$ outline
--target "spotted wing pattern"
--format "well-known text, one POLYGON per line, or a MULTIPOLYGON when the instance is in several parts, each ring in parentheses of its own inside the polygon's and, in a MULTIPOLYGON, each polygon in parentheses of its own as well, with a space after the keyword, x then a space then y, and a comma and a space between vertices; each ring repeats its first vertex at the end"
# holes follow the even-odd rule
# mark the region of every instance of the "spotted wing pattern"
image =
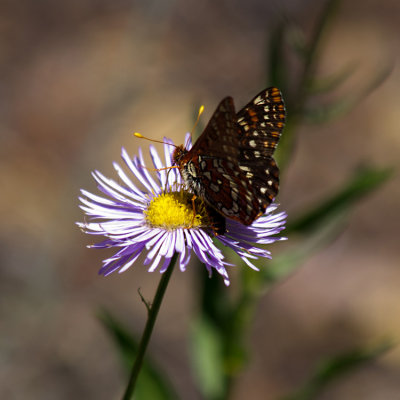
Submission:
POLYGON ((237 162, 239 155, 239 137, 237 134, 236 114, 232 97, 225 97, 219 104, 203 132, 199 138, 194 144, 192 148, 189 152, 192 155, 207 155, 214 158, 222 159, 233 162, 237 162))
POLYGON ((279 170, 274 159, 272 157, 282 132, 285 121, 285 108, 280 91, 276 88, 268 88, 257 95, 242 109, 237 113, 237 121, 240 132, 240 142, 239 167, 245 174, 260 204, 263 213, 266 208, 277 195, 279 188, 279 170))
POLYGON ((271 88, 261 92, 236 115, 232 97, 227 97, 221 101, 203 133, 189 151, 182 146, 176 149, 173 156, 174 163, 178 166, 186 184, 198 196, 202 198, 212 207, 225 217, 236 220, 246 225, 250 225, 255 219, 264 213, 266 208, 278 192, 278 169, 272 155, 283 127, 284 117, 284 108, 279 89, 271 88))
POLYGON ((238 164, 230 161, 206 155, 204 156, 198 156, 198 167, 201 190, 194 192, 203 198, 218 211, 226 217, 239 221, 246 225, 251 224, 260 212, 258 200, 254 197, 253 191, 245 175, 239 168, 238 164))

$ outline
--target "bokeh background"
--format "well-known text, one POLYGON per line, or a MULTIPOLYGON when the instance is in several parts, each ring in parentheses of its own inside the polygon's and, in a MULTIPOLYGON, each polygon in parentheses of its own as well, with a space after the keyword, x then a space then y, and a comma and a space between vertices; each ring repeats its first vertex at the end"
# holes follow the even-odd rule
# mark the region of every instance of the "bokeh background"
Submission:
MULTIPOLYGON (((150 274, 138 263, 127 272, 103 278, 96 274, 107 252, 85 249, 92 240, 73 224, 84 218, 78 207, 78 189, 97 190, 89 172, 96 169, 115 177, 111 162, 119 159, 121 145, 134 155, 138 146, 148 146, 131 135, 135 130, 156 139, 167 135, 179 143, 191 128, 197 105, 205 104, 204 122, 222 97, 232 95, 239 107, 266 86, 266 46, 271 27, 285 15, 296 21, 307 32, 311 30, 323 2, 302 0, 268 1, 161 1, 93 0, 58 2, 47 0, 0 1, 0 247, 0 399, 118 399, 126 380, 113 344, 96 317, 99 306, 105 306, 140 334, 147 314, 137 292, 138 287, 150 299, 159 280, 158 273, 150 274)), ((237 384, 233 398, 275 399, 297 388, 309 376, 320 359, 357 346, 374 344, 385 338, 400 339, 399 180, 396 172, 393 178, 354 209, 344 232, 336 241, 307 260, 297 272, 271 290, 261 301, 249 339, 253 359, 237 384)), ((327 74, 354 60, 358 71, 343 91, 343 96, 370 78, 383 64, 395 64, 389 79, 345 117, 325 125, 303 126, 298 130, 297 149, 282 181, 279 203, 292 216, 313 205, 342 185, 362 162, 399 167, 400 70, 396 65, 399 49, 400 25, 400 1, 358 0, 343 2, 325 45, 319 71, 327 74)), ((195 305, 196 275, 188 268, 187 273, 175 272, 160 314, 149 351, 164 369, 183 399, 201 399, 188 368, 188 334, 195 305)), ((324 392, 322 399, 400 399, 400 349, 396 346, 384 356, 339 381, 324 392)), ((282 248, 278 244, 271 249, 276 255, 282 248)))

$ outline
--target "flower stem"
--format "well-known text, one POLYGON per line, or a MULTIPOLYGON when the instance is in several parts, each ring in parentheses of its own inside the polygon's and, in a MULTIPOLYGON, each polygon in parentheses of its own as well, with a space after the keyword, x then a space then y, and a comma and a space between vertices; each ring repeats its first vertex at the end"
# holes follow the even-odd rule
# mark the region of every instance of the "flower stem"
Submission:
POLYGON ((130 400, 133 394, 139 373, 140 372, 144 357, 152 332, 161 304, 164 295, 174 268, 179 253, 175 253, 171 260, 167 270, 163 273, 161 278, 152 304, 149 310, 146 325, 139 345, 138 350, 134 364, 132 368, 128 384, 122 399, 125 400, 130 400))

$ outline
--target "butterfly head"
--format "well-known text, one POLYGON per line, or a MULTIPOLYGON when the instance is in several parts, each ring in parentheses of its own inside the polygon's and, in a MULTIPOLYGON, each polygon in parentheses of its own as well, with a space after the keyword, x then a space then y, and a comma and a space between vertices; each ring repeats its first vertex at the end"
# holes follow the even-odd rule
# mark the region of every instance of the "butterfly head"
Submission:
POLYGON ((179 145, 181 146, 176 146, 172 156, 173 163, 179 167, 182 166, 183 159, 184 157, 187 153, 188 152, 183 145, 179 145))

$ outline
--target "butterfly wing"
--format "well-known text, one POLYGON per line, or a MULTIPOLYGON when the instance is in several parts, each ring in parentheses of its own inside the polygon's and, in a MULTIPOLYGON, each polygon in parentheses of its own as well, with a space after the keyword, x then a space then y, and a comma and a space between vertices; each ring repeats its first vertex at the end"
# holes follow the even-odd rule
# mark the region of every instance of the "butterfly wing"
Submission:
POLYGON ((185 181, 194 192, 216 210, 224 216, 238 221, 249 226, 255 219, 264 213, 266 208, 279 191, 279 170, 272 156, 282 131, 285 118, 285 112, 282 96, 277 88, 269 88, 260 93, 240 111, 236 114, 232 97, 227 97, 221 101, 202 134, 191 149, 184 152, 184 156, 177 161, 185 181))
POLYGON ((259 203, 253 192, 251 185, 237 164, 233 162, 210 156, 202 156, 198 165, 200 172, 199 176, 200 182, 200 186, 203 190, 199 195, 210 205, 224 216, 238 221, 246 225, 250 225, 259 215, 261 211, 259 203))
POLYGON ((233 100, 230 96, 221 101, 202 134, 191 149, 185 156, 186 170, 190 175, 192 189, 210 205, 223 215, 229 218, 237 220, 247 225, 251 224, 260 212, 260 207, 250 184, 243 171, 239 168, 240 144, 233 100))
POLYGON ((272 156, 277 145, 284 126, 285 118, 285 106, 279 89, 273 87, 264 90, 257 95, 244 107, 237 114, 237 124, 239 131, 239 157, 238 159, 239 167, 245 174, 256 195, 263 213, 277 194, 279 189, 279 170, 272 156))
POLYGON ((207 155, 224 159, 234 162, 238 162, 239 152, 239 138, 237 134, 236 114, 232 97, 225 97, 219 104, 201 135, 188 153, 195 154, 207 155))

